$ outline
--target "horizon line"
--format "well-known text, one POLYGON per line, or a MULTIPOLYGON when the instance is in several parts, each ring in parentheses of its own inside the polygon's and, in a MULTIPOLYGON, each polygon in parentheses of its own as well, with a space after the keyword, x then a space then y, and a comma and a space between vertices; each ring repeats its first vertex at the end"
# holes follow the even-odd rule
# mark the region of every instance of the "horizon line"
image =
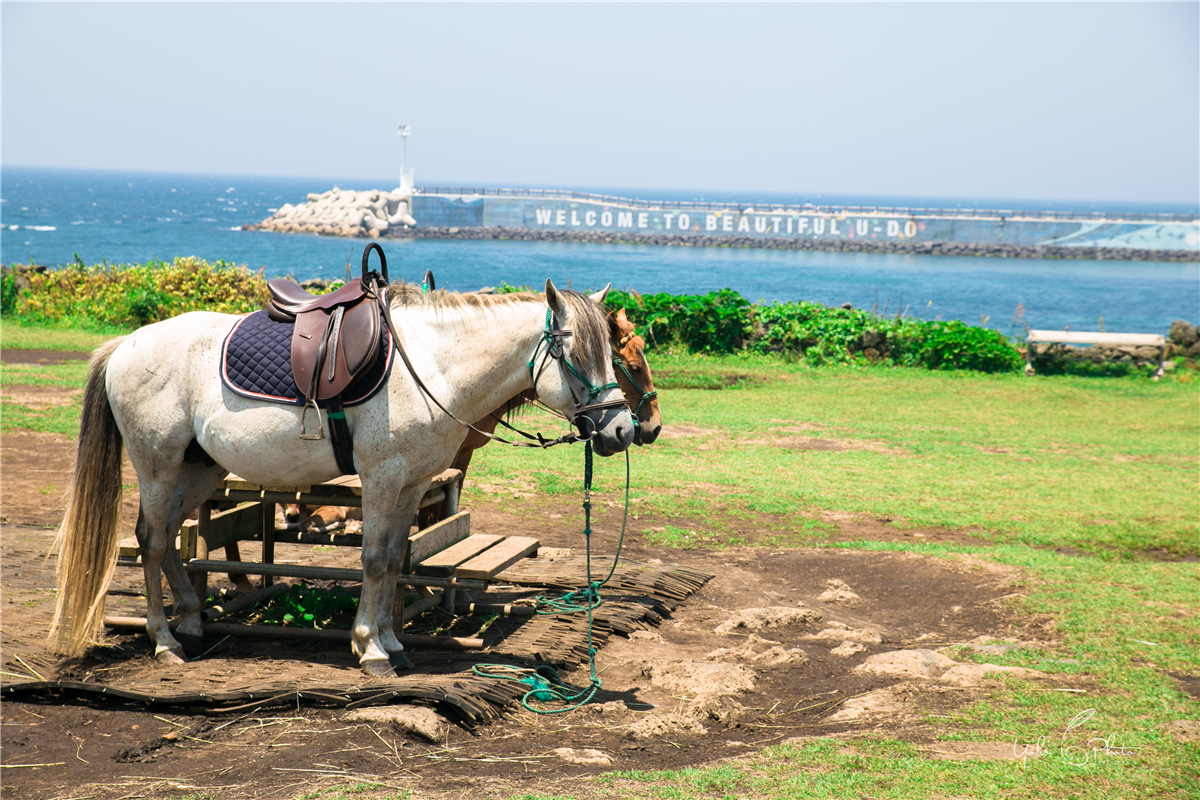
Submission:
MULTIPOLYGON (((712 198, 700 198, 706 202, 719 202, 719 195, 733 196, 751 194, 815 198, 903 198, 909 201, 921 199, 964 202, 975 204, 981 201, 996 202, 1075 204, 1086 205, 1093 204, 1172 205, 1187 209, 1192 213, 1200 213, 1200 200, 1170 200, 1090 199, 1031 196, 1021 197, 978 195, 943 195, 923 193, 899 194, 894 193, 763 189, 721 189, 686 187, 600 186, 563 183, 547 184, 504 183, 489 181, 472 181, 432 180, 424 183, 428 187, 508 189, 546 189, 595 193, 624 192, 628 191, 709 194, 712 198)), ((162 170, 143 168, 60 166, 45 165, 0 163, 0 170, 41 170, 55 172, 100 173, 164 176, 290 180, 295 181, 378 181, 381 177, 315 175, 221 172, 210 171, 162 170)))

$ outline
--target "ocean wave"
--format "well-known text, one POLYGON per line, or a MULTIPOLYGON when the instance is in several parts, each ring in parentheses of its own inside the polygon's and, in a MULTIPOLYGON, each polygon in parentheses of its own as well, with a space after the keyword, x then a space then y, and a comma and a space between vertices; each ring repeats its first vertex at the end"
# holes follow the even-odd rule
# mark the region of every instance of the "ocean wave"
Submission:
POLYGON ((45 232, 57 230, 56 226, 40 225, 42 226, 24 226, 28 230, 32 230, 45 232))
POLYGON ((241 226, 234 226, 229 228, 229 230, 239 231, 243 230, 241 226))

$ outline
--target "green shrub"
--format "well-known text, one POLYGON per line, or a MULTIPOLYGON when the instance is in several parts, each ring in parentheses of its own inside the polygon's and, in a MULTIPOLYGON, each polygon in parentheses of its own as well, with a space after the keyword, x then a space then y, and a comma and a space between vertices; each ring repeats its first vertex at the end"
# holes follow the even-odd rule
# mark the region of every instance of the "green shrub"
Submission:
MULTIPOLYGON (((1013 371, 1022 363, 1015 347, 997 331, 953 321, 925 322, 903 317, 881 317, 861 309, 830 307, 806 301, 753 305, 731 288, 702 295, 639 294, 612 290, 605 301, 609 309, 625 308, 629 319, 641 329, 650 349, 673 348, 708 354, 777 354, 816 365, 867 361, 922 366, 932 369, 967 369, 988 372, 1013 371)), ((5 274, 0 290, 3 314, 18 321, 86 327, 137 327, 198 309, 239 315, 263 308, 269 298, 262 270, 257 273, 219 261, 212 263, 193 257, 135 265, 72 265, 42 273, 29 273, 30 289, 20 292, 12 276, 5 274)), ((504 283, 496 290, 502 293, 528 289, 504 283)))
POLYGON ((268 295, 262 271, 256 273, 221 261, 211 263, 195 257, 175 258, 172 263, 153 261, 140 265, 72 265, 42 273, 29 273, 30 288, 18 294, 13 286, 11 314, 20 321, 51 324, 66 322, 77 325, 132 327, 159 321, 190 311, 201 310, 240 314, 264 308, 268 295))
POLYGON ((935 370, 954 369, 964 369, 985 372, 1009 372, 1017 370, 1023 364, 1019 353, 1003 334, 995 330, 967 325, 957 320, 920 323, 912 336, 910 357, 913 362, 935 370))
POLYGON ((14 276, 6 273, 0 279, 0 315, 10 315, 15 311, 18 294, 18 287, 14 276))
POLYGON ((674 344, 686 346, 691 352, 731 353, 741 349, 751 333, 750 303, 730 288, 702 295, 672 295, 664 293, 644 295, 611 290, 605 302, 610 309, 625 308, 629 318, 634 324, 646 328, 648 342, 660 348, 674 344))
POLYGON ((753 305, 730 289, 704 295, 682 296, 610 292, 606 302, 611 309, 624 308, 631 321, 641 327, 650 349, 681 346, 698 353, 731 353, 739 350, 755 354, 779 354, 789 358, 801 358, 813 365, 866 361, 922 366, 932 369, 967 369, 988 372, 1005 372, 1019 369, 1022 360, 1015 347, 999 331, 970 326, 958 321, 927 322, 905 317, 882 317, 862 309, 831 307, 808 301, 779 302, 753 305))

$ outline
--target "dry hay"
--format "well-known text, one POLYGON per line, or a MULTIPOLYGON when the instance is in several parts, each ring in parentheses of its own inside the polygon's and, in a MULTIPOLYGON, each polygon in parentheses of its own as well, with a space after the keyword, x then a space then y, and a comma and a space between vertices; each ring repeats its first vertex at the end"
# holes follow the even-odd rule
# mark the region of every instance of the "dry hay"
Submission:
MULTIPOLYGON (((66 680, 11 683, 0 688, 0 698, 44 698, 85 701, 101 699, 151 708, 184 707, 196 713, 223 714, 302 704, 349 709, 398 703, 432 704, 470 728, 495 719, 529 689, 521 683, 480 677, 470 670, 479 661, 527 666, 537 661, 567 668, 588 662, 588 617, 583 613, 501 618, 484 633, 485 652, 446 651, 427 648, 408 652, 418 671, 389 679, 365 679, 355 671, 353 684, 347 685, 343 667, 293 661, 280 670, 293 673, 287 681, 253 681, 254 663, 245 659, 212 657, 183 665, 166 678, 157 664, 124 661, 108 683, 66 680), (207 686, 207 691, 176 691, 182 686, 207 686)), ((714 576, 675 565, 642 565, 628 562, 621 565, 601 595, 605 602, 593 613, 592 646, 599 650, 615 632, 630 633, 656 625, 681 602, 714 576)), ((530 559, 502 574, 501 580, 549 589, 579 588, 585 566, 582 558, 570 557, 562 559, 530 559)))

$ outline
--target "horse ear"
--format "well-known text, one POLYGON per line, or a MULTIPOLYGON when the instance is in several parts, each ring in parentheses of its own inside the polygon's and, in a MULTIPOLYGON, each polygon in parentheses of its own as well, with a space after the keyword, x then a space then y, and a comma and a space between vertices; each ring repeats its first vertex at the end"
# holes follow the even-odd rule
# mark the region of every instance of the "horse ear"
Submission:
POLYGON ((618 322, 627 324, 629 322, 627 317, 625 308, 621 308, 616 314, 616 318, 618 322))
POLYGON ((554 286, 551 279, 548 278, 545 286, 545 292, 548 305, 555 314, 561 316, 566 316, 566 306, 558 292, 554 286))
POLYGON ((604 289, 590 295, 590 299, 591 299, 599 304, 603 305, 607 295, 611 288, 611 281, 604 289))

